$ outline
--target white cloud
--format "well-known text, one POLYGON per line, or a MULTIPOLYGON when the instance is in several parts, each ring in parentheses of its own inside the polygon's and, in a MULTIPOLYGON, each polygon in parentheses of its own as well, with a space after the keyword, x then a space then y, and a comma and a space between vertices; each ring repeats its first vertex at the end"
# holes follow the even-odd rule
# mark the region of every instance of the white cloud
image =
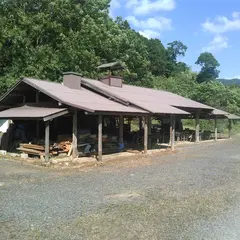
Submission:
POLYGON ((203 48, 202 51, 205 52, 216 52, 221 50, 224 49, 228 48, 228 38, 220 35, 216 35, 218 36, 215 36, 213 40, 209 43, 209 45, 203 48))
POLYGON ((175 9, 176 3, 175 5, 175 0, 157 0, 153 1, 147 0, 128 0, 125 6, 127 8, 131 8, 135 16, 136 15, 146 15, 151 14, 155 12, 164 11, 171 11, 175 9))
POLYGON ((232 19, 230 19, 225 16, 218 16, 213 20, 212 21, 208 19, 202 25, 203 29, 206 31, 211 32, 209 33, 219 34, 231 31, 236 31, 240 30, 240 13, 238 12, 233 12, 232 15, 232 19))
POLYGON ((166 31, 172 30, 172 20, 167 18, 162 17, 150 18, 149 18, 145 20, 139 20, 134 16, 129 16, 126 18, 134 27, 144 29, 152 29, 160 31, 166 31))
POLYGON ((142 31, 139 31, 140 34, 145 37, 149 39, 154 38, 159 38, 160 37, 160 33, 156 31, 148 29, 146 29, 142 31))
POLYGON ((130 15, 126 19, 137 32, 138 30, 140 34, 148 38, 156 38, 160 37, 160 33, 163 31, 168 31, 172 30, 172 20, 168 18, 159 16, 157 17, 143 17, 146 15, 151 14, 154 16, 160 11, 172 11, 175 7, 175 0, 111 0, 110 6, 110 10, 109 15, 113 18, 115 18, 119 8, 121 11, 125 11, 130 15))
POLYGON ((210 20, 210 19, 206 20, 202 25, 203 30, 212 34, 213 34, 214 38, 209 44, 209 45, 203 48, 202 50, 205 51, 213 52, 220 51, 220 50, 228 48, 229 46, 227 37, 222 35, 225 33, 233 31, 240 31, 240 12, 233 12, 231 16, 231 17, 222 16, 218 16, 214 19, 210 20))
POLYGON ((235 19, 240 17, 240 12, 233 12, 232 15, 233 18, 235 19))

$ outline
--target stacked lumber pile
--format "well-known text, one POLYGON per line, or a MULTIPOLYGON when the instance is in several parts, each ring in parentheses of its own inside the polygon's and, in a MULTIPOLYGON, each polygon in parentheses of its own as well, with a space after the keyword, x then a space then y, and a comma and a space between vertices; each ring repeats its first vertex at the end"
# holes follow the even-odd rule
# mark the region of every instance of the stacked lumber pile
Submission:
POLYGON ((61 153, 67 153, 70 157, 70 155, 72 151, 72 143, 69 141, 63 141, 55 145, 55 155, 57 155, 61 153))
MULTIPOLYGON (((44 145, 31 144, 21 143, 19 148, 17 148, 18 151, 31 155, 40 156, 44 156, 45 154, 45 149, 44 145)), ((56 143, 50 146, 50 155, 58 155, 62 153, 66 153, 66 154, 70 153, 71 155, 71 147, 72 145, 70 141, 62 141, 64 142, 56 143)))
MULTIPOLYGON (((45 146, 32 144, 27 144, 23 143, 25 144, 20 144, 20 147, 16 149, 19 151, 30 155, 40 155, 38 156, 44 155, 45 148, 43 147, 45 146)), ((51 148, 50 149, 51 151, 51 148)))

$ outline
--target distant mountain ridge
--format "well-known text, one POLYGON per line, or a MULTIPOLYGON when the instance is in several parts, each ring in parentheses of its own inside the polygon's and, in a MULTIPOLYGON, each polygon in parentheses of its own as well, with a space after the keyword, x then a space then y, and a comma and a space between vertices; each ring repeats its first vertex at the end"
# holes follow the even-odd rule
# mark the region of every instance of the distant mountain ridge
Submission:
POLYGON ((234 78, 232 79, 217 79, 217 80, 225 85, 240 85, 240 79, 238 78, 234 78))

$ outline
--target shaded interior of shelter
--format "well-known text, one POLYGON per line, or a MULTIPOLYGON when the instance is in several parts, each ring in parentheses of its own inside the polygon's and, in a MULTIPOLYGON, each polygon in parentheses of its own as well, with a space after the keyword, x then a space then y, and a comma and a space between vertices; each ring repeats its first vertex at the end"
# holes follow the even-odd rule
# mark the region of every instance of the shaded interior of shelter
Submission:
MULTIPOLYGON (((24 82, 20 82, 1 102, 1 110, 22 106, 22 105, 55 108, 68 108, 69 112, 62 116, 51 119, 50 124, 50 146, 60 142, 71 142, 73 133, 73 115, 75 108, 59 102, 46 94, 41 92, 28 84, 24 82)), ((144 140, 144 126, 145 115, 139 116, 136 114, 121 114, 123 117, 123 143, 121 143, 119 131, 120 121, 120 115, 107 115, 106 112, 103 116, 102 143, 103 141, 103 154, 107 154, 112 153, 131 150, 143 150, 144 140)), ((17 150, 22 140, 18 139, 14 133, 19 126, 23 126, 25 137, 25 142, 44 146, 45 140, 45 130, 46 126, 42 117, 34 118, 29 115, 24 117, 12 117, 13 124, 2 138, 1 145, 3 149, 12 152, 17 150)), ((89 113, 83 110, 78 109, 77 116, 77 133, 78 152, 80 156, 97 154, 98 150, 98 126, 99 122, 98 114, 89 113)), ((151 121, 148 125, 148 149, 154 149, 164 147, 160 144, 165 142, 167 147, 171 139, 171 114, 159 114, 157 115, 151 115, 151 121)), ((182 107, 182 109, 191 113, 191 115, 179 115, 176 119, 175 129, 176 133, 176 141, 195 141, 195 130, 183 129, 181 120, 185 118, 191 118, 195 119, 199 109, 195 108, 186 108, 182 107)), ((199 117, 204 119, 208 117, 211 110, 204 109, 199 117)), ((39 155, 34 153, 29 155, 39 155)), ((93 92, 98 93, 95 89, 93 92)), ((62 153, 57 151, 57 154, 62 153)), ((104 94, 99 94, 103 96, 104 94)))

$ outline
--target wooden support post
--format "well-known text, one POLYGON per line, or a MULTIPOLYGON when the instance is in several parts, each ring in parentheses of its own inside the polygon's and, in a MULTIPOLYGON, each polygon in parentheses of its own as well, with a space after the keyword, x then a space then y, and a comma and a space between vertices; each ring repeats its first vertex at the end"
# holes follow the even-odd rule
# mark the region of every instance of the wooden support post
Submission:
POLYGON ((50 133, 50 121, 46 121, 45 124, 45 162, 49 162, 50 156, 50 148, 49 144, 50 145, 49 141, 50 133))
POLYGON ((98 161, 102 161, 102 115, 99 115, 98 118, 98 161))
POLYGON ((195 142, 198 143, 199 143, 200 140, 199 135, 200 128, 199 121, 199 117, 200 113, 199 110, 196 114, 196 121, 195 136, 195 142))
POLYGON ((148 149, 151 149, 152 147, 152 135, 151 137, 152 131, 151 132, 152 127, 152 118, 150 115, 148 118, 148 149))
POLYGON ((123 144, 123 130, 124 120, 122 115, 120 115, 119 118, 119 143, 122 144, 123 144))
POLYGON ((173 127, 172 129, 173 125, 173 117, 171 114, 170 119, 170 128, 169 139, 169 143, 171 146, 172 138, 172 131, 173 127))
POLYGON ((214 126, 215 136, 214 140, 217 141, 218 137, 217 124, 217 116, 215 116, 214 122, 214 126))
POLYGON ((143 130, 142 129, 142 117, 139 117, 139 131, 143 130))
POLYGON ((230 118, 228 121, 228 134, 229 140, 231 137, 232 123, 232 121, 230 118))
MULTIPOLYGON (((40 123, 39 120, 37 120, 36 125, 36 136, 37 140, 39 140, 39 136, 40 130, 39 131, 40 125, 39 127, 40 123)), ((36 103, 39 103, 39 91, 36 91, 36 103)))
POLYGON ((77 121, 78 123, 77 116, 77 111, 75 111, 73 115, 73 125, 71 126, 73 126, 72 130, 73 128, 72 133, 72 157, 73 159, 78 157, 78 147, 77 149, 78 145, 77 140, 78 133, 77 129, 78 131, 78 126, 77 121))
POLYGON ((144 117, 144 154, 147 154, 148 146, 148 120, 147 122, 148 118, 149 117, 144 117))
POLYGON ((172 122, 171 120, 172 124, 171 139, 171 150, 174 151, 175 149, 175 130, 176 120, 175 115, 173 115, 171 116, 172 122))

